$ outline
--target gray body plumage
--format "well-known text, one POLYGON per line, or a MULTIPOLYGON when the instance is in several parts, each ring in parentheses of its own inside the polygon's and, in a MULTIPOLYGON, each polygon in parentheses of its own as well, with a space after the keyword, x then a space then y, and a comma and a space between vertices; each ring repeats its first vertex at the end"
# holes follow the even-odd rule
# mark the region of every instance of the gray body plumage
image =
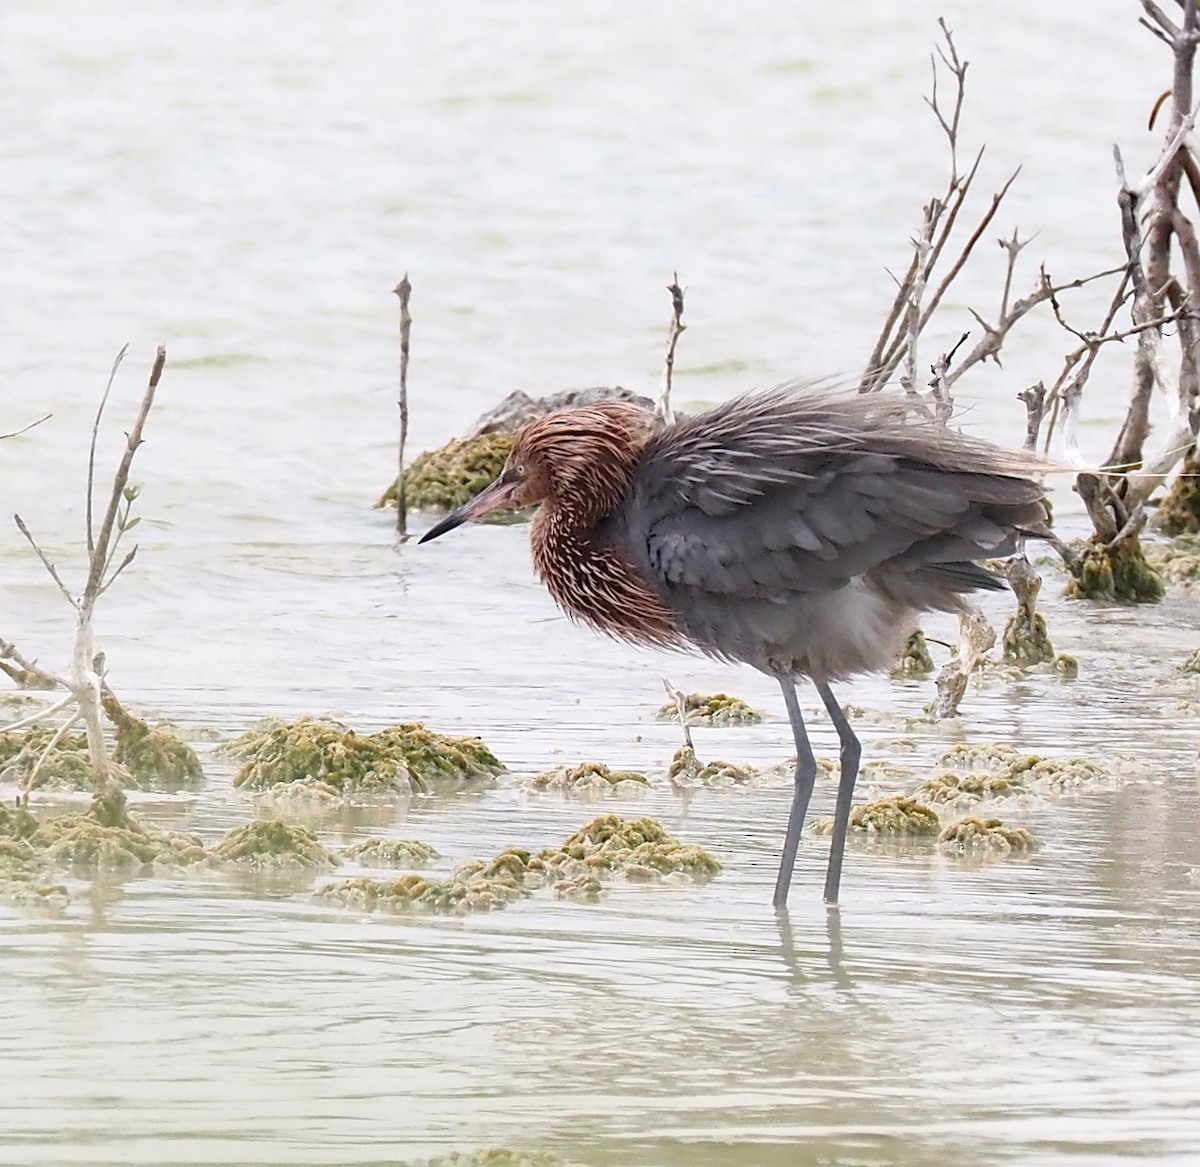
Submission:
POLYGON ((899 394, 860 394, 792 386, 737 398, 722 406, 674 425, 652 438, 635 466, 623 506, 604 526, 674 615, 684 636, 707 653, 750 664, 775 676, 804 674, 821 682, 890 666, 920 611, 960 609, 964 592, 1004 586, 1003 580, 975 561, 1012 554, 1023 532, 1045 520, 1036 459, 972 439, 918 414, 899 394))

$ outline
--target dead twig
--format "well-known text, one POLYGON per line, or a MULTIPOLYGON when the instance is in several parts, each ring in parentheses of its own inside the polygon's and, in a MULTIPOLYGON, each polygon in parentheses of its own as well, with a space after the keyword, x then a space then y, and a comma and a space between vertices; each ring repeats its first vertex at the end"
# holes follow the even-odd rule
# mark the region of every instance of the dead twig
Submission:
POLYGON ((398 400, 399 422, 398 468, 396 492, 397 517, 396 522, 397 541, 402 542, 407 538, 407 505, 404 478, 404 461, 409 419, 407 389, 410 334, 412 319, 409 309, 411 285, 407 272, 393 290, 399 301, 399 322, 400 356, 398 400))
POLYGON ((54 415, 48 413, 16 430, 3 433, 0 433, 0 440, 16 437, 28 432, 37 426, 48 420, 54 415))
POLYGON ((660 385, 660 392, 655 412, 658 419, 664 425, 671 425, 675 421, 673 410, 670 402, 676 347, 680 337, 687 327, 682 320, 684 308, 684 292, 678 282, 678 275, 674 272, 672 284, 666 287, 672 298, 672 318, 668 337, 663 370, 660 385))
MULTIPOLYGON (((17 662, 24 675, 66 686, 67 697, 34 715, 36 719, 74 704, 75 710, 66 724, 82 719, 86 727, 90 761, 96 778, 97 796, 111 802, 123 802, 124 795, 112 779, 103 730, 101 696, 104 655, 94 650, 93 618, 95 603, 136 556, 136 545, 114 569, 115 556, 121 537, 139 522, 129 514, 139 491, 127 483, 133 459, 143 440, 142 435, 165 364, 166 349, 158 347, 142 400, 113 480, 111 492, 98 533, 94 530, 92 516, 95 453, 100 422, 116 373, 129 346, 124 347, 115 361, 93 425, 88 458, 87 520, 88 572, 81 596, 73 597, 18 515, 16 523, 76 612, 76 629, 70 675, 64 679, 39 669, 35 672, 9 642, 0 642, 0 655, 17 662)), ((3 670, 12 677, 16 670, 7 667, 3 670)))

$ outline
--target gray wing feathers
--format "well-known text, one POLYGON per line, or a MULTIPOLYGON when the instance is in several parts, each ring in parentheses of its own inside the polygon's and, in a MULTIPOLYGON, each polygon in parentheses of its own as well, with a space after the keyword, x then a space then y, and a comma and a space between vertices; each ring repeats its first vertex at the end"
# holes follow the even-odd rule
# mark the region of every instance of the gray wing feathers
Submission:
POLYGON ((978 567, 964 570, 972 560, 1011 553, 1020 527, 1037 523, 1043 516, 1035 461, 906 415, 904 403, 888 395, 810 393, 789 389, 744 398, 669 429, 650 445, 635 474, 627 515, 634 555, 667 592, 677 587, 751 599, 832 590, 871 570, 937 574, 952 592, 986 585, 993 577, 978 567))

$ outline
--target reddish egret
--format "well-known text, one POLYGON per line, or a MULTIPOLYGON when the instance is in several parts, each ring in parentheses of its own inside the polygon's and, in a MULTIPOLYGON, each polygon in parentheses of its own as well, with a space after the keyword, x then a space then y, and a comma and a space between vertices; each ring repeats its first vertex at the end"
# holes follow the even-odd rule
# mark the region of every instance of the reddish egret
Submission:
POLYGON ((920 414, 904 396, 788 387, 741 396, 707 412, 661 428, 650 413, 629 403, 605 402, 546 415, 520 429, 503 472, 491 485, 425 533, 422 543, 498 508, 540 505, 531 525, 531 549, 537 573, 567 616, 632 643, 675 648, 689 646, 725 660, 745 662, 774 677, 782 688, 797 751, 793 799, 774 896, 775 907, 784 906, 817 769, 796 694, 795 678, 810 677, 839 736, 841 768, 824 899, 836 904, 850 809, 861 749, 829 682, 891 666, 921 611, 962 609, 966 592, 1005 587, 1004 580, 975 561, 1013 554, 1022 536, 1045 518, 1036 459, 966 436, 920 414))

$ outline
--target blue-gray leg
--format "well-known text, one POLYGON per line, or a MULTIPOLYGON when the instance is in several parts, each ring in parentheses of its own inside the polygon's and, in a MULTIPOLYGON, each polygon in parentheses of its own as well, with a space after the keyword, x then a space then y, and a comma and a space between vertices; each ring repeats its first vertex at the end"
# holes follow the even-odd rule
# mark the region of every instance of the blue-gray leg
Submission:
POLYGON ((840 775, 835 810, 831 849, 824 891, 824 901, 829 904, 837 904, 852 798, 859 767, 861 746, 840 705, 827 684, 822 682, 815 685, 840 739, 840 775))
POLYGON ((817 768, 816 762, 803 720, 793 680, 789 677, 778 676, 793 732, 797 754, 797 759, 794 777, 794 793, 773 901, 773 905, 778 909, 785 906, 803 826, 813 790, 817 768))

